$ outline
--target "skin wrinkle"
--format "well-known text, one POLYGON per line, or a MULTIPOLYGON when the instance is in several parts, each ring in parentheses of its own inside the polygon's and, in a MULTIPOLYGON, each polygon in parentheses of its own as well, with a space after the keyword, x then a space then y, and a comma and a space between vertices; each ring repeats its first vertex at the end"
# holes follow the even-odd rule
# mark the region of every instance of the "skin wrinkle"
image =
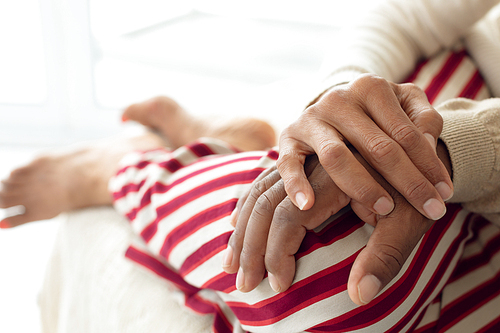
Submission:
POLYGON ((409 182, 404 190, 404 192, 405 196, 409 198, 410 200, 418 197, 420 192, 424 192, 427 184, 426 185, 425 179, 417 183, 413 182, 409 182))
POLYGON ((417 128, 405 124, 401 126, 395 126, 394 130, 391 132, 392 136, 397 142, 401 142, 404 150, 412 150, 419 146, 421 143, 422 136, 418 135, 417 128))
MULTIPOLYGON (((387 276, 384 276, 384 281, 390 281, 388 280, 392 279, 392 272, 394 271, 388 263, 380 257, 380 252, 375 252, 374 255, 374 257, 378 259, 387 269, 388 272, 387 276)), ((384 255, 393 259, 397 264, 397 271, 398 273, 402 266, 402 265, 400 261, 394 256, 384 252, 384 255)), ((386 273, 387 273, 387 272, 383 272, 386 273)))
POLYGON ((376 136, 369 139, 366 143, 367 148, 367 152, 370 156, 381 168, 385 168, 388 164, 394 164, 396 148, 396 144, 394 141, 385 138, 381 136, 376 136))
POLYGON ((422 173, 426 179, 430 179, 434 178, 431 176, 436 173, 440 168, 441 170, 441 166, 437 164, 434 164, 427 169, 422 172, 422 173))

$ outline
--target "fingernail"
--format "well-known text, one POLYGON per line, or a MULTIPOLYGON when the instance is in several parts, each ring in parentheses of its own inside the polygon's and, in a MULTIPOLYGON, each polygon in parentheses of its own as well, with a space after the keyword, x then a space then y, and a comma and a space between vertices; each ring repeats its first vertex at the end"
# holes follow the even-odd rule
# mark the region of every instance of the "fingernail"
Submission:
POLYGON ((433 220, 437 220, 444 216, 446 212, 446 207, 439 200, 432 198, 433 199, 429 199, 423 206, 423 209, 429 218, 433 220))
POLYGON ((296 195, 295 199, 299 209, 302 210, 307 203, 308 202, 304 194, 305 193, 299 192, 296 195))
POLYGON ((244 277, 244 273, 242 268, 240 267, 237 274, 236 281, 236 288, 241 291, 245 284, 244 277))
POLYGON ((374 210, 380 215, 386 215, 390 213, 394 208, 394 203, 386 197, 380 197, 376 202, 373 207, 374 210))
POLYGON ((281 290, 281 288, 278 281, 274 275, 272 273, 268 272, 268 280, 271 287, 276 293, 279 293, 281 290))
POLYGON ((9 221, 5 219, 1 221, 0 222, 0 229, 7 229, 11 227, 11 225, 9 221))
POLYGON ((436 190, 437 190, 441 197, 444 201, 449 200, 453 195, 453 191, 450 187, 449 185, 444 182, 439 182, 439 183, 435 185, 436 190))
POLYGON ((434 137, 430 134, 428 133, 424 133, 424 135, 429 142, 435 151, 436 147, 436 141, 434 137))
POLYGON ((369 274, 364 276, 360 281, 358 285, 358 289, 359 299, 362 304, 367 304, 372 301, 375 296, 377 295, 380 290, 381 286, 381 282, 373 275, 369 274))
POLYGON ((233 251, 232 247, 228 245, 226 249, 224 250, 222 258, 222 267, 225 268, 230 267, 232 262, 233 256, 233 251))
POLYGON ((124 115, 123 114, 121 120, 122 122, 126 122, 130 119, 124 115))
POLYGON ((230 223, 234 228, 236 225, 236 224, 238 216, 238 207, 234 207, 236 208, 232 211, 230 218, 230 223))

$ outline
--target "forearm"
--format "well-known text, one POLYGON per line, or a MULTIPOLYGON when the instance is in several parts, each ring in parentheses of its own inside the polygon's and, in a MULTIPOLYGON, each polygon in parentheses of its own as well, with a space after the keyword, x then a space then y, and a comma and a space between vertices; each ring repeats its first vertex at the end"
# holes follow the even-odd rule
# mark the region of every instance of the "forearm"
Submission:
POLYGON ((393 0, 387 1, 354 24, 341 32, 341 38, 334 44, 335 49, 327 57, 323 66, 325 80, 319 88, 318 94, 330 87, 342 82, 348 82, 358 75, 364 73, 371 73, 376 74, 394 82, 400 82, 409 75, 416 63, 421 58, 431 56, 443 48, 447 48, 454 44, 474 23, 480 19, 499 1, 495 0, 481 1, 477 0, 441 1, 426 0, 406 1, 393 0))

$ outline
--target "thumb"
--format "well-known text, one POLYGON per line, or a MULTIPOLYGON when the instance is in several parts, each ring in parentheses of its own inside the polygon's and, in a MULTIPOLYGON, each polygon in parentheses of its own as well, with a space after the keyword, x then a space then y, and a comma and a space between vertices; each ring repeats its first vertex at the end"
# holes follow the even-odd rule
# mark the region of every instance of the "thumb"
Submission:
POLYGON ((369 303, 399 272, 414 248, 433 222, 425 218, 406 202, 400 202, 400 204, 394 212, 388 216, 380 218, 366 246, 360 253, 356 259, 351 270, 348 283, 348 293, 353 302, 359 305, 364 305, 369 303))
POLYGON ((301 210, 306 210, 311 208, 314 204, 315 197, 314 192, 308 180, 304 169, 304 165, 307 156, 302 149, 288 149, 280 147, 280 153, 276 165, 280 175, 283 180, 286 193, 296 207, 297 207, 301 210))

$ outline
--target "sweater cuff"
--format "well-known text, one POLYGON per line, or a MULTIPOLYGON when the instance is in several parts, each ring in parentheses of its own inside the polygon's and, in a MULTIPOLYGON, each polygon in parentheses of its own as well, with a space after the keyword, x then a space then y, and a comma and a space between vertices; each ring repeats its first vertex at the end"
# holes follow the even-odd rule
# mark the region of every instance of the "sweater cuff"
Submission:
POLYGON ((478 119, 474 117, 475 112, 471 111, 446 111, 441 113, 444 121, 443 129, 440 139, 444 142, 448 149, 451 161, 453 174, 454 195, 450 201, 464 203, 478 199, 482 194, 484 186, 482 184, 487 184, 492 175, 492 171, 495 163, 495 153, 494 146, 489 133, 482 123, 478 119))

